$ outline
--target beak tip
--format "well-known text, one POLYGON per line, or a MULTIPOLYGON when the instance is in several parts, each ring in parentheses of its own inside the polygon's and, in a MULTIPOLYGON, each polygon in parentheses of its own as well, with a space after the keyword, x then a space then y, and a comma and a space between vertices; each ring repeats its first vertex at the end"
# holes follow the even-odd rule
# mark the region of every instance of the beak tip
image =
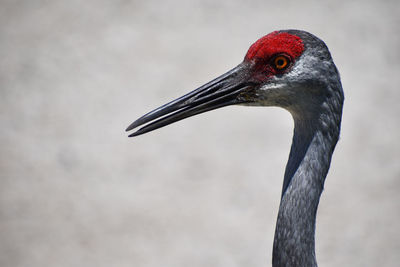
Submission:
POLYGON ((134 137, 141 134, 139 131, 137 131, 133 133, 128 136, 129 137, 134 137))
POLYGON ((132 123, 127 127, 125 131, 127 132, 133 129, 137 126, 135 122, 132 123))

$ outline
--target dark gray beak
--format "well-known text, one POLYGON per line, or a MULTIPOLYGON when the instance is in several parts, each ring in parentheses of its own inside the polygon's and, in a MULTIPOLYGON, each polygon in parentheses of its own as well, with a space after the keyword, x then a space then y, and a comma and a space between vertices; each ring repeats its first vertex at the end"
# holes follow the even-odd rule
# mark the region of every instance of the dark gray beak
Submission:
POLYGON ((255 82, 248 82, 249 71, 246 63, 242 63, 228 72, 191 92, 156 109, 144 115, 132 123, 125 131, 129 131, 139 126, 147 124, 128 136, 131 137, 143 134, 154 130, 183 119, 208 111, 229 105, 240 104, 251 102, 247 96, 255 86, 255 82))

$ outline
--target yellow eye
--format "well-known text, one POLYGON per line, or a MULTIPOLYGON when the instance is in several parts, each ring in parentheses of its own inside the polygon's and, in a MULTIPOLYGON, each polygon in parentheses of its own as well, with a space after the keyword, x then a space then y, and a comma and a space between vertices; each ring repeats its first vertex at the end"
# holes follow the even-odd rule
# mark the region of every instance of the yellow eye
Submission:
POLYGON ((286 56, 280 55, 274 58, 273 62, 275 69, 280 70, 282 70, 289 66, 289 60, 286 56))

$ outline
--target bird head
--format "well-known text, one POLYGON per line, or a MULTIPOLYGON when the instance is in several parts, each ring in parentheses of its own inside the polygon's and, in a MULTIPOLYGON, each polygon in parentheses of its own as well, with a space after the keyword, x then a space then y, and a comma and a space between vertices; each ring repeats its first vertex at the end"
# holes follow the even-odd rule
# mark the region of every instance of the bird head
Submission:
POLYGON ((261 38, 251 45, 242 62, 233 69, 193 91, 162 106, 144 115, 132 123, 125 131, 129 131, 141 125, 145 125, 130 135, 130 137, 142 134, 194 115, 229 105, 277 106, 282 107, 291 112, 294 117, 302 117, 306 118, 314 116, 327 99, 332 96, 334 88, 340 88, 339 95, 342 95, 339 74, 331 58, 329 51, 324 42, 308 32, 296 30, 284 30, 273 32, 261 38))

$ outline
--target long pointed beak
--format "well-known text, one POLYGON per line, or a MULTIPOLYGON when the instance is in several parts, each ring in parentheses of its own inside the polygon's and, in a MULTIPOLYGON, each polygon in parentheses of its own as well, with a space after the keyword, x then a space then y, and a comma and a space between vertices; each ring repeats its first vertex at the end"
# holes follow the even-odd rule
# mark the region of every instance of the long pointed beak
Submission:
POLYGON ((208 111, 230 105, 246 103, 250 101, 243 94, 251 90, 255 84, 247 81, 248 72, 245 64, 241 63, 237 67, 193 91, 154 110, 144 115, 132 123, 125 131, 129 131, 139 126, 144 125, 144 126, 128 136, 131 137, 143 134, 154 130, 183 119, 208 111))

